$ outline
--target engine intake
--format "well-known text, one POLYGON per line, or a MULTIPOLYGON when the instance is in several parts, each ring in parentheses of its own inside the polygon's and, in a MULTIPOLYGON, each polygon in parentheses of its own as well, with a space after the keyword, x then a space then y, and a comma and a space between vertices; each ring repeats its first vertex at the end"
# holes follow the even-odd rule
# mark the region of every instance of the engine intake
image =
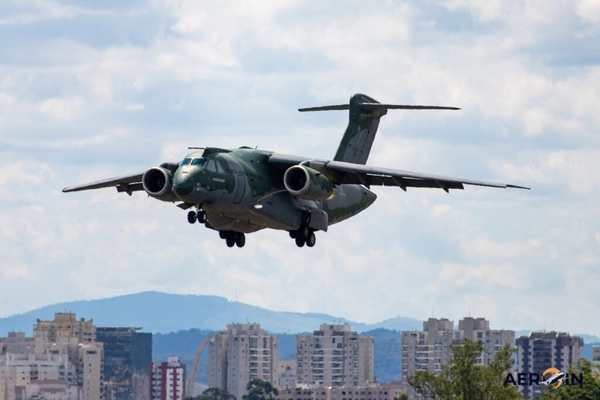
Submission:
POLYGON ((172 190, 172 172, 162 167, 154 167, 147 170, 142 177, 142 184, 145 191, 151 196, 160 200, 172 202, 178 200, 172 190))
POLYGON ((301 165, 297 165, 289 168, 284 175, 284 184, 287 191, 298 197, 316 201, 329 200, 335 196, 335 189, 333 184, 321 173, 311 168, 301 165))

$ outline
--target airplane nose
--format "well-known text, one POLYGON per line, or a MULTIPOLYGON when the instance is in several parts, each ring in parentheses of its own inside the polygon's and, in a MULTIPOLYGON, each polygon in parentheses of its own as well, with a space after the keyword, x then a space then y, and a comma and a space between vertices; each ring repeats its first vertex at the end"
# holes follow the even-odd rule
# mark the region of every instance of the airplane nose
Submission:
POLYGON ((178 197, 186 196, 190 194, 193 190, 193 181, 187 174, 177 171, 174 177, 173 182, 173 190, 178 197))

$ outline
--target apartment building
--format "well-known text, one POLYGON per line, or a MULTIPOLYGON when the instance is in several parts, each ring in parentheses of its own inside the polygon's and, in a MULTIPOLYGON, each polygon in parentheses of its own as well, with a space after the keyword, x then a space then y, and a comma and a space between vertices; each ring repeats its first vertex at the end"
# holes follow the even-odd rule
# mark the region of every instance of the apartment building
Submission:
MULTIPOLYGON (((572 336, 568 333, 551 331, 553 332, 533 332, 526 336, 522 336, 516 340, 517 352, 517 369, 519 373, 535 373, 541 376, 544 371, 549 368, 556 368, 562 371, 567 371, 568 367, 577 362, 582 356, 582 351, 584 344, 583 338, 576 336, 572 336)), ((539 387, 535 386, 518 386, 524 398, 538 398, 541 394, 539 387)))
POLYGON ((226 390, 240 400, 247 390, 247 385, 249 381, 256 378, 270 382, 274 386, 278 386, 278 367, 279 345, 278 337, 271 335, 265 330, 261 329, 259 324, 228 324, 226 330, 221 331, 209 344, 209 387, 218 387, 226 390))
POLYGON ((24 332, 9 332, 7 338, 0 338, 0 355, 3 355, 7 353, 14 354, 26 354, 33 353, 34 347, 34 339, 26 337, 24 332))
POLYGON ((180 400, 185 397, 186 381, 186 365, 180 362, 177 357, 169 357, 167 362, 157 363, 151 363, 150 400, 180 400))
POLYGON ((374 382, 374 338, 361 336, 351 330, 350 324, 322 324, 319 331, 314 331, 313 335, 298 335, 296 358, 297 363, 296 382, 299 384, 331 386, 358 386, 374 382))
POLYGON ((423 331, 402 331, 402 380, 406 391, 411 399, 419 398, 407 382, 407 377, 420 370, 427 370, 437 375, 442 372, 442 366, 448 364, 452 358, 451 343, 456 340, 460 341, 466 339, 483 342, 484 351, 479 355, 477 363, 481 365, 486 365, 493 360, 498 350, 502 349, 507 344, 514 345, 515 332, 508 330, 492 330, 489 326, 489 322, 483 318, 467 317, 459 321, 459 329, 454 331, 454 322, 444 318, 439 319, 431 318, 423 322, 423 331))
POLYGON ((507 344, 514 345, 515 341, 515 331, 511 330, 490 330, 489 321, 483 318, 477 318, 467 317, 459 321, 459 339, 463 339, 467 338, 474 341, 481 341, 484 347, 484 351, 480 356, 478 360, 478 364, 483 365, 488 365, 494 358, 496 353, 507 344))
POLYGON ((102 343, 96 342, 96 329, 92 320, 76 319, 76 313, 55 313, 55 319, 51 321, 43 321, 39 319, 34 327, 34 355, 39 356, 49 356, 66 355, 70 363, 75 366, 75 371, 81 400, 104 400, 103 377, 104 352, 102 343))
POLYGON ((57 400, 78 400, 77 378, 75 372, 75 367, 70 363, 66 354, 58 355, 37 356, 33 354, 15 354, 7 353, 0 356, 0 400, 14 400, 43 398, 57 400))

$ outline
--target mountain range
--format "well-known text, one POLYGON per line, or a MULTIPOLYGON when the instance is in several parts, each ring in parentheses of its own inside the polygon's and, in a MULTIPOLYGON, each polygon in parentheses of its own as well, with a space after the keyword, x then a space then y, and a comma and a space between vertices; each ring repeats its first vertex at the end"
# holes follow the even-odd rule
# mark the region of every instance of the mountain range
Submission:
POLYGON ((361 323, 325 314, 315 313, 277 312, 215 296, 170 294, 150 291, 145 292, 97 300, 67 302, 54 304, 21 314, 0 318, 0 336, 6 336, 9 331, 22 331, 30 336, 37 319, 53 321, 55 312, 69 312, 76 313, 78 318, 92 319, 97 327, 140 327, 144 332, 159 333, 167 333, 196 328, 202 330, 219 331, 225 329, 228 323, 260 323, 261 327, 272 333, 288 333, 311 332, 318 329, 321 323, 350 323, 354 331, 361 332, 382 328, 401 331, 422 329, 422 321, 415 319, 399 317, 393 318, 374 324, 361 323))
MULTIPOLYGON (((96 300, 67 302, 50 305, 21 314, 0 318, 0 337, 6 336, 9 331, 22 331, 30 336, 37 319, 53 321, 55 312, 75 312, 78 318, 92 319, 97 327, 138 327, 147 332, 164 334, 193 329, 216 331, 224 330, 228 323, 260 323, 261 327, 272 333, 283 334, 293 334, 318 330, 322 323, 349 323, 354 331, 361 333, 383 328, 394 331, 421 330, 424 321, 410 318, 396 317, 373 324, 366 324, 326 314, 314 313, 280 312, 229 300, 220 296, 170 294, 152 291, 144 292, 96 300)), ((587 344, 600 342, 600 338, 592 335, 579 334, 587 344)), ((529 334, 528 330, 516 331, 516 337, 529 334)))

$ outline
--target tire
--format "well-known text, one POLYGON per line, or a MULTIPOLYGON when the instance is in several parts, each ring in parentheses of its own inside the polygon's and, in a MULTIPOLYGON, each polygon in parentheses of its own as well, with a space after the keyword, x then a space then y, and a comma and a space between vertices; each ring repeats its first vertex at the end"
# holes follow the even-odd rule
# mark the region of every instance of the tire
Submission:
POLYGON ((232 236, 228 236, 225 240, 226 240, 226 245, 230 248, 232 248, 235 244, 235 240, 232 236))
POLYGON ((244 233, 240 233, 235 240, 236 245, 240 248, 244 247, 246 241, 244 233))
POLYGON ((309 226, 305 226, 301 227, 298 233, 299 233, 299 236, 305 239, 310 235, 310 229, 307 227, 309 226))
POLYGON ((194 224, 195 223, 197 219, 197 215, 194 211, 190 211, 187 216, 188 221, 190 224, 194 224))
POLYGON ((306 245, 309 247, 313 247, 316 243, 316 237, 314 233, 315 232, 311 232, 307 238, 306 241, 306 245))
POLYGON ((290 238, 295 239, 297 236, 297 232, 295 231, 289 231, 289 234, 290 238))
POLYGON ((205 212, 201 210, 197 212, 197 219, 199 223, 203 224, 207 221, 207 217, 206 212, 205 212))
POLYGON ((228 236, 228 232, 226 231, 219 231, 219 237, 222 239, 227 239, 228 236))
POLYGON ((305 245, 305 241, 304 238, 298 237, 296 237, 295 241, 297 246, 299 247, 303 247, 305 245))

